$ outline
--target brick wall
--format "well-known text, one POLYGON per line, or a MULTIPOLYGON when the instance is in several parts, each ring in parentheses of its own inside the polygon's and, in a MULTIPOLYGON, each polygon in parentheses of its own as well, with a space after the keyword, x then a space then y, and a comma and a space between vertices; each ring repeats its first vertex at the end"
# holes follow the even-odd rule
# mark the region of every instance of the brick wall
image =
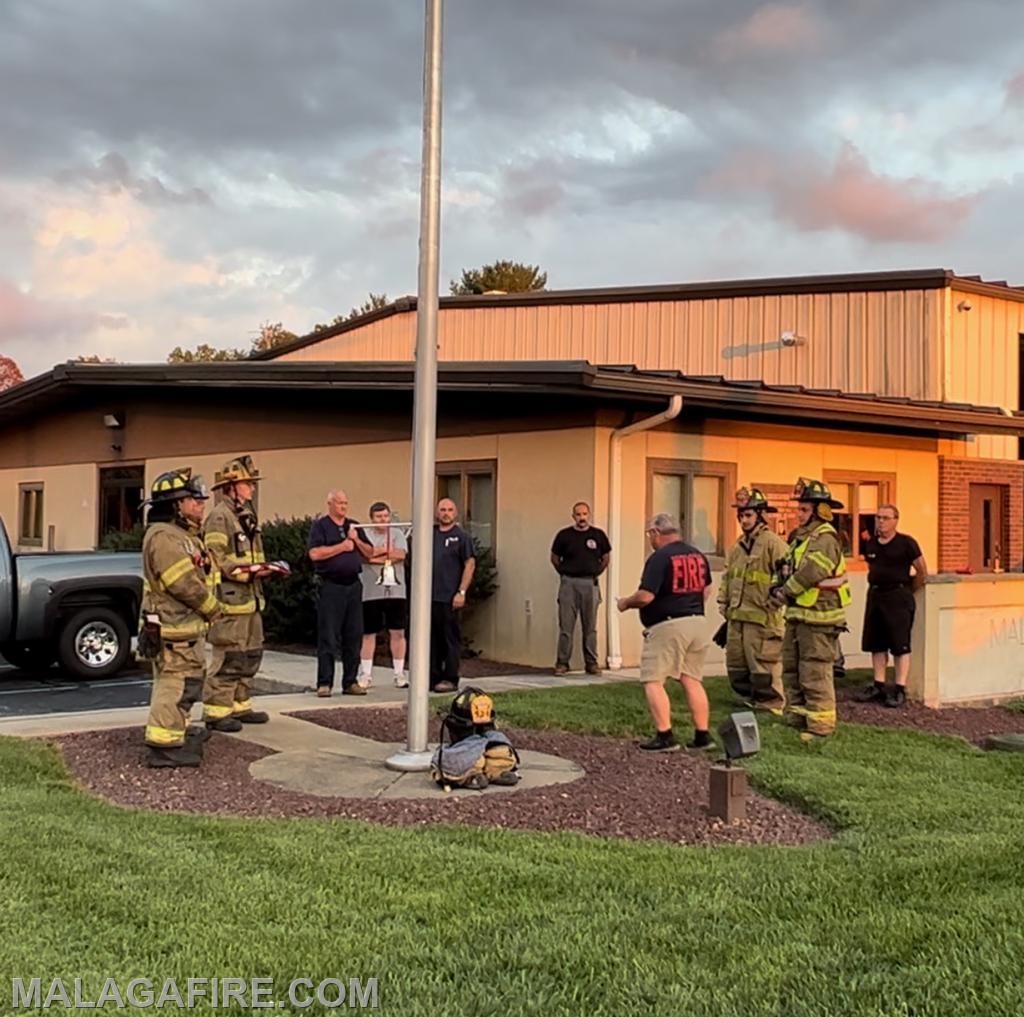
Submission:
POLYGON ((970 520, 970 484, 1001 485, 1004 489, 1003 509, 1004 533, 1001 543, 1008 553, 1004 553, 1003 568, 1008 571, 1020 571, 1024 566, 1024 463, 995 460, 970 460, 939 457, 939 571, 953 572, 967 567, 969 560, 969 538, 971 525, 980 525, 980 520, 970 520))

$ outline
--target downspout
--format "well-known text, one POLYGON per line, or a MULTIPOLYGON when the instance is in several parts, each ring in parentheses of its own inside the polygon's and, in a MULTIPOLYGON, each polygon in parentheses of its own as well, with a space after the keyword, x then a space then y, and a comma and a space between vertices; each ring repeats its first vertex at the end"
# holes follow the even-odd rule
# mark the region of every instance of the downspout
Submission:
POLYGON ((613 670, 621 669, 622 665, 619 616, 616 604, 619 593, 621 552, 621 478, 622 470, 621 447, 622 440, 630 435, 651 429, 678 416, 684 403, 681 395, 673 395, 667 408, 661 412, 612 431, 609 442, 608 496, 608 514, 609 538, 612 548, 608 569, 606 606, 607 644, 608 667, 613 670))

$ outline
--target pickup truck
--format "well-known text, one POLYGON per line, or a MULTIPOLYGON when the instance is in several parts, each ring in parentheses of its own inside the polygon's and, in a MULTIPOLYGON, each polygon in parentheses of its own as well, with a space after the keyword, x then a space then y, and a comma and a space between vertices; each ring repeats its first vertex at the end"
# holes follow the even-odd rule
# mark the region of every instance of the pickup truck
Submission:
POLYGON ((57 552, 13 554, 6 530, 0 519, 0 655, 14 666, 29 669, 45 668, 57 661, 69 672, 79 678, 101 678, 121 670, 130 657, 132 636, 137 632, 142 590, 141 554, 137 552, 57 552))

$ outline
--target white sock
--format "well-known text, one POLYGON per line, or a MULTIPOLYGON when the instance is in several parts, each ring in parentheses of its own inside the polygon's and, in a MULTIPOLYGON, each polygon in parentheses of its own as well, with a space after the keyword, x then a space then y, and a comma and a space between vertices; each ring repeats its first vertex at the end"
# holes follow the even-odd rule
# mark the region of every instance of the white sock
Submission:
POLYGON ((372 676, 373 658, 367 659, 360 659, 360 668, 359 672, 361 675, 372 676))
POLYGON ((404 673, 404 658, 395 658, 393 661, 394 674, 401 677, 404 673))

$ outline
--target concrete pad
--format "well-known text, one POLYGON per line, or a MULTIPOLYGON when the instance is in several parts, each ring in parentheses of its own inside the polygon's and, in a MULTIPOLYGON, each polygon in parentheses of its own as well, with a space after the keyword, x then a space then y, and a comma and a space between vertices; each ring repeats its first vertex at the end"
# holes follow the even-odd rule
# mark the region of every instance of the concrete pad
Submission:
MULTIPOLYGON (((253 778, 289 790, 322 797, 371 798, 377 799, 432 798, 445 794, 433 781, 428 773, 401 773, 386 769, 383 760, 401 748, 400 744, 369 741, 374 750, 373 759, 351 753, 369 740, 332 731, 346 741, 333 750, 324 748, 280 752, 258 760, 249 767, 253 778)), ((542 753, 526 751, 520 753, 522 780, 514 787, 489 786, 484 792, 455 789, 449 793, 461 796, 516 792, 545 786, 572 782, 583 776, 585 771, 573 761, 542 753)))

